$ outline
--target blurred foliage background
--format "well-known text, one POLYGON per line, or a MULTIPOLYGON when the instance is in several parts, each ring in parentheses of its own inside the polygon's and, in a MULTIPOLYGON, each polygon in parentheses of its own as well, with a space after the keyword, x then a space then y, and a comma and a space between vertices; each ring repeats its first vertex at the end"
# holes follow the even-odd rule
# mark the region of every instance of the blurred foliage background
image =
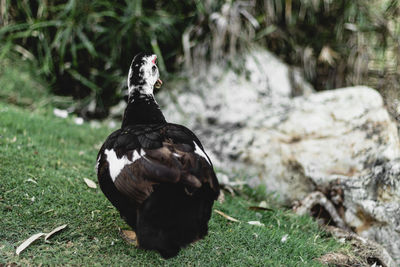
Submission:
POLYGON ((134 55, 142 50, 151 51, 159 55, 159 63, 163 77, 184 72, 188 76, 206 69, 208 64, 215 63, 240 69, 240 54, 253 46, 262 46, 273 52, 286 62, 300 68, 310 83, 318 90, 323 90, 359 84, 364 84, 376 88, 388 99, 398 98, 400 94, 400 73, 398 68, 400 52, 400 6, 398 0, 297 0, 251 0, 247 1, 231 0, 193 0, 189 1, 131 0, 95 0, 91 1, 63 0, 0 0, 0 62, 20 57, 30 62, 37 73, 49 82, 52 93, 72 96, 75 100, 75 111, 87 118, 107 116, 109 107, 117 103, 124 93, 126 76, 130 62, 134 55), (95 107, 89 111, 88 106, 95 107))

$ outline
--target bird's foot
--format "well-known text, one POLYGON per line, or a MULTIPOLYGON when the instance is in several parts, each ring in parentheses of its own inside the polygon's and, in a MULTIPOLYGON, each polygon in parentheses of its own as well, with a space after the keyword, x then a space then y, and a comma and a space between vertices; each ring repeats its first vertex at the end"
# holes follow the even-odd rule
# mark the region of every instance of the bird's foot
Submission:
POLYGON ((119 233, 122 238, 123 239, 128 243, 137 247, 138 247, 139 244, 138 243, 137 237, 135 232, 130 230, 125 230, 119 229, 119 233))

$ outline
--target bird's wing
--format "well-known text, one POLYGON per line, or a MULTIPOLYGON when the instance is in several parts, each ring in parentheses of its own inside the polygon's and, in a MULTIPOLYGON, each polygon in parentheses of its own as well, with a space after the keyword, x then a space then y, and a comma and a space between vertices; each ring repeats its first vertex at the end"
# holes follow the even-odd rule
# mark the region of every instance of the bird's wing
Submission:
POLYGON ((169 124, 164 128, 165 132, 164 134, 168 140, 171 140, 173 144, 173 148, 177 154, 182 156, 181 159, 184 165, 184 169, 194 176, 203 184, 207 183, 210 187, 216 194, 216 197, 218 197, 219 191, 219 186, 217 178, 214 171, 212 163, 210 159, 206 153, 200 141, 193 132, 192 132, 187 128, 183 126, 175 124, 169 124))
POLYGON ((152 192, 154 184, 165 183, 181 183, 193 190, 200 187, 204 184, 208 184, 214 190, 217 198, 219 191, 219 186, 211 162, 205 153, 199 141, 188 129, 178 125, 167 124, 156 129, 150 127, 144 128, 123 129, 110 147, 104 149, 102 160, 104 168, 108 169, 110 175, 116 188, 122 193, 138 203, 142 203, 152 192))

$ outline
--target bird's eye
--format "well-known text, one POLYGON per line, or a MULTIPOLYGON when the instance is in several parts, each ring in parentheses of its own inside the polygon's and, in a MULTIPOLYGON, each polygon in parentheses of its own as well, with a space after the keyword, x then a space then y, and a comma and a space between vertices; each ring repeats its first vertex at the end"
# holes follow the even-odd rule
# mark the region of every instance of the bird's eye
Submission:
POLYGON ((155 64, 152 68, 152 71, 155 72, 157 68, 156 68, 155 64))

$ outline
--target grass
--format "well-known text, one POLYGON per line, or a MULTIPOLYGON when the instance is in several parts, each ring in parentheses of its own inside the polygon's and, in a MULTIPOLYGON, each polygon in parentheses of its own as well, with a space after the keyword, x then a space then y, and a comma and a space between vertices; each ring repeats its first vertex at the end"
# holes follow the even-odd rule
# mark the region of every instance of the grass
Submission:
POLYGON ((51 115, 36 114, 15 106, 0 102, 0 178, 0 215, 2 219, 0 223, 0 264, 37 265, 100 265, 147 266, 151 265, 186 266, 296 266, 300 265, 313 266, 320 265, 314 259, 330 251, 339 249, 339 245, 332 239, 328 239, 311 218, 296 216, 289 211, 280 210, 256 212, 247 209, 256 203, 243 198, 226 196, 224 204, 216 203, 215 208, 243 221, 240 223, 231 222, 214 212, 210 224, 210 232, 207 237, 183 250, 177 257, 167 261, 162 259, 157 253, 139 250, 128 244, 119 237, 118 227, 127 227, 99 189, 91 189, 84 183, 83 178, 96 180, 94 166, 97 150, 110 130, 105 128, 93 129, 85 125, 74 125, 72 121, 55 118, 51 115), (68 227, 50 239, 51 243, 45 243, 42 239, 35 242, 18 256, 15 253, 16 247, 33 234, 40 232, 50 232, 53 228, 66 223, 68 227), (267 226, 261 227, 247 224, 246 222, 258 220, 267 226), (281 238, 288 233, 288 240, 282 244, 281 238))
POLYGON ((16 60, 13 56, 13 58, 9 57, 1 60, 0 69, 0 73, 1 77, 0 82, 0 100, 26 107, 35 104, 35 107, 40 107, 42 103, 49 99, 49 94, 44 85, 45 84, 36 79, 31 78, 36 75, 33 71, 33 67, 29 66, 27 63, 20 60, 16 60))
POLYGON ((97 151, 111 130, 105 127, 94 129, 87 124, 75 125, 71 119, 62 119, 54 117, 49 99, 55 99, 46 93, 45 86, 23 68, 7 65, 0 76, 0 85, 3 95, 0 100, 0 266, 11 264, 27 266, 47 265, 88 266, 272 266, 321 266, 315 259, 329 252, 347 249, 325 234, 310 217, 298 217, 289 211, 277 208, 272 211, 252 211, 247 207, 256 205, 255 196, 261 201, 259 194, 241 197, 231 197, 227 193, 225 203, 215 203, 215 208, 241 221, 240 223, 232 222, 214 212, 209 224, 209 235, 204 239, 182 250, 178 256, 169 260, 163 260, 158 253, 137 249, 120 238, 117 229, 129 227, 119 218, 119 214, 110 204, 99 189, 89 188, 84 182, 84 177, 96 181, 94 168, 97 151), (42 238, 36 241, 19 255, 15 254, 16 247, 33 234, 49 231, 62 224, 68 224, 67 228, 56 234, 46 244, 42 238), (246 224, 249 221, 261 221, 265 227, 246 224), (286 242, 280 242, 285 235, 289 235, 286 242), (19 86, 24 86, 24 91, 18 91, 19 86))
POLYGON ((11 54, 6 58, 1 59, 0 64, 0 101, 3 102, 12 104, 42 113, 48 113, 54 105, 60 108, 66 108, 72 106, 74 103, 71 97, 61 97, 50 94, 49 86, 42 78, 39 74, 37 66, 21 59, 18 56, 11 54))

